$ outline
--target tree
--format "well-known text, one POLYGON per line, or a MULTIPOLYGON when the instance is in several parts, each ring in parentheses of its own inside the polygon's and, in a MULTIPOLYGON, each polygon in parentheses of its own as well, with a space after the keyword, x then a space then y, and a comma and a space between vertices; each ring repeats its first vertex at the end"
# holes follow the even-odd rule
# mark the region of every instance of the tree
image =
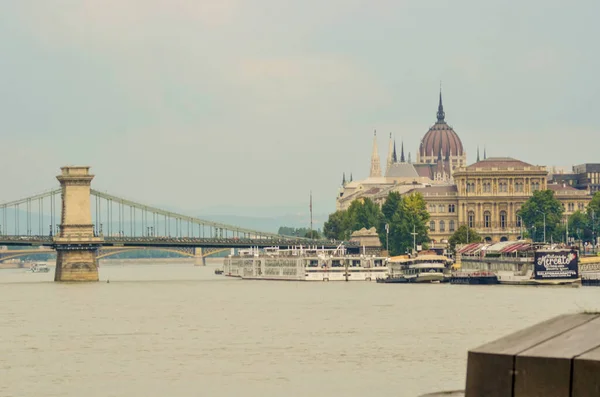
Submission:
POLYGON ((596 239, 598 235, 600 227, 600 192, 596 192, 592 198, 591 202, 587 205, 587 213, 589 220, 589 225, 591 230, 592 238, 594 239, 594 243, 596 243, 596 239))
POLYGON ((381 226, 382 215, 380 207, 369 198, 363 198, 365 199, 353 201, 347 211, 347 214, 345 226, 346 232, 351 232, 364 228, 369 229, 373 227, 378 228, 381 226))
POLYGON ((396 234, 392 226, 394 217, 401 209, 402 199, 401 195, 397 192, 390 192, 387 197, 382 207, 382 215, 381 224, 379 228, 379 236, 382 246, 385 246, 387 248, 389 239, 395 240, 396 234), (389 234, 386 230, 386 223, 388 226, 389 234))
POLYGON ((321 237, 318 231, 314 230, 310 230, 305 233, 304 237, 314 239, 320 239, 321 237))
POLYGON ((578 210, 569 217, 568 222, 569 232, 570 236, 575 236, 576 240, 580 240, 586 236, 591 236, 590 220, 587 215, 578 210))
POLYGON ((310 231, 309 230, 308 228, 298 228, 283 226, 281 226, 278 231, 278 234, 287 236, 291 236, 298 237, 303 236, 310 231))
POLYGON ((534 240, 540 241, 543 237, 545 229, 546 236, 550 236, 554 234, 562 218, 564 209, 560 201, 554 197, 554 192, 550 190, 544 190, 542 191, 535 191, 533 195, 524 203, 519 212, 525 226, 532 231, 532 236, 534 240))
POLYGON ((587 214, 591 216, 593 213, 596 219, 600 218, 600 191, 594 194, 591 201, 590 202, 587 207, 587 214))
POLYGON ((387 197, 386 200, 382 206, 382 212, 384 219, 387 223, 391 222, 394 215, 398 210, 400 206, 402 199, 401 195, 397 192, 390 192, 387 197))
POLYGON ((342 240, 346 238, 345 234, 346 230, 345 231, 346 223, 347 211, 339 210, 329 215, 328 221, 325 222, 323 232, 325 236, 330 239, 342 240))
POLYGON ((348 240, 353 232, 364 228, 369 229, 373 227, 379 230, 383 217, 380 207, 368 198, 358 200, 354 200, 346 211, 337 211, 329 215, 328 221, 325 222, 323 232, 326 238, 341 240, 348 240))
POLYGON ((460 226, 453 234, 448 240, 449 244, 450 250, 455 251, 456 244, 465 244, 477 242, 481 242, 482 238, 475 230, 470 228, 466 224, 460 226))
POLYGON ((422 195, 417 192, 412 194, 403 196, 398 209, 392 218, 390 225, 390 255, 397 255, 402 254, 413 248, 413 244, 421 245, 429 241, 427 221, 429 220, 429 214, 426 209, 426 205, 422 195))

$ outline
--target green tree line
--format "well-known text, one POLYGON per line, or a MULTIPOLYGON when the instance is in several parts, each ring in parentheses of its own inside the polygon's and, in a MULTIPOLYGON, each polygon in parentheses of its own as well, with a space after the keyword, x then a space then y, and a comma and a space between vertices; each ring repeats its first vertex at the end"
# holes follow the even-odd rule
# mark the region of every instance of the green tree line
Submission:
POLYGON ((415 245, 422 245, 429 242, 427 221, 429 220, 429 214, 426 209, 426 205, 422 195, 418 193, 414 193, 402 196, 396 192, 390 192, 381 208, 372 200, 368 198, 353 201, 347 210, 341 210, 331 214, 324 226, 323 232, 326 238, 341 240, 348 240, 353 232, 365 228, 369 229, 375 227, 383 247, 388 247, 391 256, 405 253, 415 245))

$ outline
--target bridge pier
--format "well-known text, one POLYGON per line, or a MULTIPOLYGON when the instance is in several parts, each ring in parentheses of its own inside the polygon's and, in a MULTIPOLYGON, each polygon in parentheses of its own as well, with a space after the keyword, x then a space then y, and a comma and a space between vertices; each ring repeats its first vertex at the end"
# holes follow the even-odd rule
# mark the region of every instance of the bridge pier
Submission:
POLYGON ((89 174, 89 166, 73 166, 71 167, 61 167, 62 174, 57 177, 62 189, 62 214, 59 235, 54 238, 53 245, 57 253, 55 276, 54 281, 99 281, 97 256, 98 248, 103 244, 103 238, 94 236, 91 214, 90 197, 90 185, 94 175, 89 174))
POLYGON ((195 247, 194 250, 194 266, 206 266, 206 259, 203 255, 203 249, 200 247, 195 247))

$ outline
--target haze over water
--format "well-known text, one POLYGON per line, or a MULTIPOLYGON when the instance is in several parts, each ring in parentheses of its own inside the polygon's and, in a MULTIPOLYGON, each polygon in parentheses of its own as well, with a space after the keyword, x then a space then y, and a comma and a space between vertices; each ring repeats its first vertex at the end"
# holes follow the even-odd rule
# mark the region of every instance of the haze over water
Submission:
POLYGON ((428 392, 464 388, 467 350, 555 315, 600 307, 600 288, 427 285, 384 285, 366 282, 327 283, 248 281, 213 275, 214 267, 196 267, 186 264, 156 265, 101 266, 100 278, 105 282, 86 284, 60 284, 51 282, 54 273, 33 274, 18 270, 0 270, 0 396, 245 396, 401 396, 412 397, 428 392))

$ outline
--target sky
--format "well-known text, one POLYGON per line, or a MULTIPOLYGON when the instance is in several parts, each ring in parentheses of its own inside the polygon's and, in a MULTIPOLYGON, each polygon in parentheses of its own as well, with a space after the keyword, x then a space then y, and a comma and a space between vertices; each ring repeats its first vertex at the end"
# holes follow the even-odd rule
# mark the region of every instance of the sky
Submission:
POLYGON ((2 186, 0 202, 16 199, 59 186, 55 178, 64 165, 90 165, 95 176, 93 188, 143 203, 193 214, 262 214, 307 213, 311 190, 315 212, 332 213, 344 171, 357 179, 368 177, 374 129, 378 130, 381 159, 384 164, 389 133, 414 156, 420 140, 435 121, 441 80, 446 118, 461 138, 470 163, 475 160, 477 146, 486 147, 488 156, 511 156, 536 165, 562 166, 599 161, 598 138, 600 131, 600 55, 598 48, 600 4, 597 0, 562 1, 398 0, 251 0, 37 0, 0 0, 0 117, 2 186))

